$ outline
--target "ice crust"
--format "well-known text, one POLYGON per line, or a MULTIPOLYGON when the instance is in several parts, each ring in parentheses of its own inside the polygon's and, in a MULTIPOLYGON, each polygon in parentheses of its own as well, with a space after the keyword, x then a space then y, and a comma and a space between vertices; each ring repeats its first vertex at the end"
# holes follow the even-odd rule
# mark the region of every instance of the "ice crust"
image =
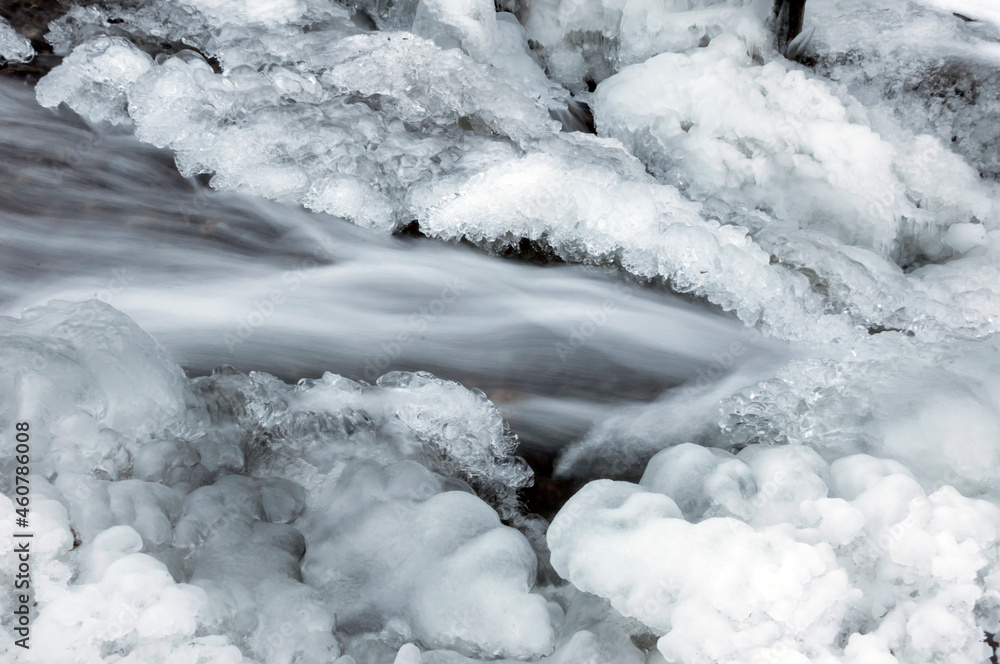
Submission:
MULTIPOLYGON (((183 175, 211 174, 213 186, 297 203, 381 230, 393 230, 417 219, 423 232, 445 239, 465 238, 495 250, 530 238, 566 260, 615 264, 644 279, 665 280, 673 288, 708 300, 778 338, 824 342, 855 339, 869 328, 903 329, 928 338, 980 336, 996 330, 993 302, 980 314, 955 315, 951 300, 992 296, 967 290, 961 279, 996 270, 988 255, 997 218, 995 187, 977 176, 985 167, 931 125, 899 114, 914 105, 874 102, 859 84, 837 84, 785 60, 770 49, 767 2, 607 6, 598 2, 535 3, 498 13, 482 3, 434 1, 383 7, 276 3, 252 10, 242 5, 150 5, 142 9, 78 8, 54 24, 51 40, 67 59, 38 84, 38 99, 49 107, 64 102, 92 121, 131 125, 140 139, 172 150, 183 175), (595 94, 575 89, 557 74, 570 51, 586 61, 590 52, 609 56, 595 94), (549 114, 579 101, 592 101, 599 137, 559 131, 549 114), (153 60, 144 53, 154 39, 175 40, 193 49, 153 60), (369 33, 357 24, 360 11, 383 29, 369 33)), ((852 49, 832 18, 810 48, 852 49)), ((961 33, 935 8, 917 15, 935 30, 961 33)), ((857 29, 869 45, 878 42, 871 28, 857 29)), ((818 21, 831 10, 821 1, 811 20, 818 21)), ((985 32, 971 51, 985 58, 985 32)), ((901 13, 894 5, 874 25, 901 13)))

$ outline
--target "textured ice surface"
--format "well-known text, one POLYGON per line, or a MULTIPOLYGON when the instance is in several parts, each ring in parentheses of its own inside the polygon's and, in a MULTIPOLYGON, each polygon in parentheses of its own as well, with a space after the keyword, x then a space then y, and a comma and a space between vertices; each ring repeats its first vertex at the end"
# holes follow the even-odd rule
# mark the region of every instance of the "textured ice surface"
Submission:
POLYGON ((554 567, 580 588, 607 597, 618 610, 643 622, 659 635, 658 648, 668 661, 700 662, 811 661, 933 661, 938 658, 980 662, 989 652, 981 634, 996 628, 998 559, 996 553, 1000 510, 992 503, 965 498, 949 485, 927 494, 903 465, 864 455, 844 456, 829 466, 807 446, 751 446, 734 456, 697 447, 673 448, 653 458, 642 486, 605 480, 589 483, 565 505, 547 532, 554 567))
MULTIPOLYGON (((416 31, 362 32, 342 9, 315 7, 274 24, 221 23, 204 12, 157 5, 141 10, 78 10, 61 21, 53 39, 70 56, 39 85, 39 100, 50 107, 64 101, 91 120, 132 124, 140 139, 172 149, 183 175, 212 174, 212 185, 304 205, 386 231, 416 220, 426 234, 502 249, 527 238, 567 260, 616 264, 636 275, 706 299, 777 338, 822 341, 851 339, 869 329, 902 329, 931 338, 987 334, 996 328, 991 294, 967 286, 970 275, 991 274, 997 264, 976 255, 989 250, 996 221, 995 191, 930 128, 901 119, 881 107, 869 111, 844 90, 773 55, 760 4, 677 7, 667 14, 710 27, 692 45, 662 44, 608 70, 594 98, 598 131, 617 140, 557 132, 548 110, 566 101, 566 92, 545 78, 524 47, 544 6, 514 9, 529 28, 524 34, 511 13, 492 14, 481 4, 434 2, 393 8, 401 18, 382 24, 416 31), (152 62, 142 51, 156 35, 198 48, 152 62), (987 308, 958 314, 948 304, 956 299, 985 300, 987 308), (907 274, 900 269, 949 261, 907 274)), ((560 21, 607 21, 611 32, 630 26, 617 9, 583 3, 553 8, 560 21)))
POLYGON ((891 0, 876 4, 846 0, 820 0, 809 5, 805 23, 816 30, 809 51, 820 72, 841 83, 872 110, 890 115, 917 133, 931 133, 968 159, 973 166, 994 180, 1000 172, 997 155, 998 135, 995 122, 1000 112, 1000 79, 996 76, 1000 53, 997 47, 1000 30, 994 3, 951 0, 891 0))
POLYGON ((16 63, 28 62, 36 54, 29 40, 17 32, 6 19, 0 16, 0 62, 4 61, 16 63))
POLYGON ((94 122, 106 121, 112 124, 123 124, 129 121, 127 110, 127 91, 135 81, 153 65, 152 58, 136 48, 122 37, 99 37, 67 56, 62 65, 36 87, 36 94, 41 105, 54 106, 64 102, 94 122))
MULTIPOLYGON (((520 515, 516 491, 530 484, 532 471, 513 455, 517 442, 485 396, 426 374, 386 374, 376 386, 364 386, 333 375, 291 386, 265 374, 244 375, 228 369, 190 381, 150 337, 110 306, 92 301, 80 304, 55 303, 0 322, 0 378, 4 387, 3 419, 31 423, 36 634, 45 644, 30 653, 39 662, 99 662, 115 651, 130 661, 166 661, 168 656, 241 662, 244 655, 260 662, 329 661, 342 652, 337 634, 366 639, 417 638, 424 645, 453 648, 472 654, 538 656, 553 651, 556 604, 529 592, 535 580, 536 556, 526 537, 499 520, 520 515), (412 533, 389 547, 383 538, 405 527, 412 533)), ((0 503, 0 531, 13 529, 14 505, 5 496, 0 503)), ((15 460, 8 456, 0 467, 5 489, 11 491, 15 460)), ((8 550, 0 575, 10 580, 17 561, 8 550)))
POLYGON ((349 467, 333 490, 319 494, 318 506, 303 528, 311 544, 303 565, 307 582, 323 590, 337 609, 342 626, 347 630, 374 631, 393 621, 427 645, 492 658, 500 656, 527 658, 551 652, 554 638, 545 598, 528 592, 535 578, 535 555, 524 536, 501 523, 494 509, 459 487, 449 488, 435 475, 414 462, 402 462, 383 469, 366 463, 349 467))
POLYGON ((869 128, 860 110, 845 107, 826 83, 774 62, 761 66, 753 64, 743 42, 727 35, 690 54, 664 54, 627 68, 600 85, 595 95, 595 115, 600 132, 622 139, 659 177, 674 182, 695 199, 719 199, 732 207, 760 210, 777 223, 815 229, 843 242, 898 257, 901 243, 910 251, 930 256, 942 254, 941 246, 922 246, 924 236, 940 244, 938 228, 958 223, 993 221, 992 203, 974 172, 930 137, 922 135, 914 149, 902 153, 869 128))
POLYGON ((755 0, 686 0, 665 2, 602 0, 545 0, 525 4, 527 34, 540 45, 551 76, 576 92, 586 91, 588 83, 599 83, 624 65, 636 63, 663 52, 683 52, 701 46, 722 33, 736 34, 757 52, 769 49, 772 37, 764 25, 772 3, 755 0))

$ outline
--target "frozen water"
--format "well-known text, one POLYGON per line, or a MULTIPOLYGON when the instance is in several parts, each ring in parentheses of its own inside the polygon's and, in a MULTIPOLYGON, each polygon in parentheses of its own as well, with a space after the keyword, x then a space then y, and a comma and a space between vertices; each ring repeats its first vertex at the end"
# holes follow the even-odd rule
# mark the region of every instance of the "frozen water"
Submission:
MULTIPOLYGON (((47 640, 34 661, 101 661, 101 653, 124 648, 135 661, 186 651, 240 660, 242 651, 264 662, 323 661, 341 652, 333 626, 364 631, 405 628, 425 643, 479 653, 522 657, 549 653, 554 646, 548 601, 528 592, 535 578, 535 554, 524 535, 500 523, 499 513, 473 493, 472 485, 510 518, 519 513, 515 491, 531 482, 530 470, 512 456, 516 444, 493 405, 481 395, 426 374, 390 374, 368 388, 328 373, 323 380, 289 386, 265 374, 248 376, 229 370, 190 382, 151 338, 110 306, 92 300, 82 304, 55 304, 3 322, 3 379, 16 400, 5 402, 5 417, 32 422, 35 494, 31 510, 38 533, 36 595, 41 604, 35 628, 47 640), (382 561, 369 557, 369 544, 402 525, 415 529, 407 546, 382 561), (337 577, 380 577, 386 568, 397 571, 373 587, 334 583, 337 577), (62 559, 78 546, 79 578, 69 587, 71 571, 62 559), (311 553, 303 562, 314 583, 305 586, 300 563, 308 545, 311 553), (377 597, 378 622, 367 613, 377 597), (413 595, 410 605, 398 605, 403 595, 413 595), (386 510, 400 521, 384 522, 386 510), (462 518, 468 527, 453 530, 462 518)), ((13 504, 4 497, 5 523, 13 524, 13 504)))
POLYGON ((0 16, 0 61, 5 61, 15 63, 20 63, 30 61, 35 54, 34 49, 28 39, 17 32, 6 19, 0 16))
POLYGON ((900 661, 932 661, 945 656, 980 662, 989 651, 977 634, 995 629, 997 564, 996 549, 1000 512, 992 503, 963 497, 950 485, 926 494, 904 466, 865 455, 844 456, 829 466, 811 449, 798 445, 775 447, 754 444, 735 455, 675 448, 654 457, 642 486, 604 480, 589 483, 566 504, 547 532, 554 567, 578 587, 608 598, 618 611, 641 620, 660 636, 657 646, 667 660, 691 662, 753 661, 780 657, 790 661, 873 661, 893 654, 900 661))
POLYGON ((873 111, 890 115, 916 133, 931 133, 968 159, 980 172, 995 179, 1000 172, 996 156, 997 134, 995 128, 1000 99, 996 67, 1000 54, 996 47, 1000 29, 992 3, 954 0, 889 1, 876 5, 866 2, 820 0, 809 5, 807 24, 816 28, 810 49, 818 70, 842 84, 873 111))
POLYGON ((595 113, 599 131, 621 139, 660 177, 672 181, 697 200, 720 199, 732 207, 758 210, 771 218, 770 223, 812 228, 848 244, 899 257, 901 243, 911 252, 940 257, 942 249, 923 240, 940 243, 941 226, 975 221, 992 223, 993 205, 975 173, 928 135, 918 138, 916 147, 901 153, 868 127, 863 115, 843 104, 825 83, 774 61, 761 67, 753 64, 743 42, 727 35, 690 54, 664 54, 625 69, 599 86, 595 96, 595 113), (945 171, 953 181, 936 179, 945 171))
MULTIPOLYGON (((117 14, 148 34, 181 36, 204 52, 185 51, 151 65, 141 50, 100 36, 83 42, 39 87, 39 101, 50 106, 64 101, 93 121, 132 122, 139 138, 172 149, 183 174, 211 173, 213 186, 291 201, 380 229, 394 229, 416 219, 424 233, 501 249, 529 238, 566 260, 614 263, 645 279, 665 279, 674 289, 703 297, 781 339, 853 339, 858 327, 904 329, 933 336, 992 332, 994 315, 952 317, 941 304, 964 294, 958 281, 936 269, 905 276, 896 268, 943 261, 980 249, 996 223, 995 192, 925 127, 896 123, 886 111, 868 110, 842 90, 781 60, 758 65, 759 58, 774 54, 741 26, 766 24, 757 5, 710 7, 719 26, 707 47, 657 55, 606 77, 594 96, 598 131, 622 142, 556 132, 547 110, 567 99, 534 65, 511 15, 495 16, 477 4, 417 4, 409 27, 435 42, 404 32, 359 32, 347 16, 332 9, 323 15, 322 28, 305 32, 298 17, 270 29, 233 26, 214 32, 158 8, 149 15, 117 14), (113 58, 116 67, 87 68, 99 58, 113 58), (90 93, 110 87, 102 102, 90 93)), ((100 17, 80 15, 58 33, 59 49, 92 33, 100 17)))
POLYGON ((303 564, 306 581, 322 590, 338 609, 343 628, 349 631, 376 631, 384 626, 401 631, 435 648, 446 648, 474 656, 531 658, 552 651, 554 635, 545 598, 528 592, 535 578, 535 556, 525 536, 501 524, 497 515, 488 505, 458 486, 449 487, 425 468, 412 462, 402 462, 383 469, 367 464, 350 466, 332 491, 321 494, 317 508, 303 527, 312 543, 303 564))

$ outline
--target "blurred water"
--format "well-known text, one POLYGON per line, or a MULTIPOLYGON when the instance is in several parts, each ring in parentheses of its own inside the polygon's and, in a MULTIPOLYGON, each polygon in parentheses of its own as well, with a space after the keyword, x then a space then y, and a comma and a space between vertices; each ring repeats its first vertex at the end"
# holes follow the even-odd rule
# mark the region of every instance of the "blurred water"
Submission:
POLYGON ((131 316, 195 376, 222 364, 272 373, 290 381, 331 371, 368 383, 389 370, 423 370, 484 390, 501 408, 528 447, 557 447, 577 438, 616 405, 653 399, 664 390, 709 374, 714 378, 741 365, 761 364, 786 353, 782 346, 757 340, 737 321, 652 287, 628 283, 617 273, 566 265, 538 265, 492 257, 472 248, 409 237, 386 237, 328 216, 239 195, 216 193, 177 174, 170 156, 126 136, 95 133, 69 112, 60 116, 37 106, 29 88, 7 81, 0 83, 0 314, 17 315, 23 308, 56 299, 101 298, 131 316), (738 359, 726 355, 733 342, 742 344, 738 359))

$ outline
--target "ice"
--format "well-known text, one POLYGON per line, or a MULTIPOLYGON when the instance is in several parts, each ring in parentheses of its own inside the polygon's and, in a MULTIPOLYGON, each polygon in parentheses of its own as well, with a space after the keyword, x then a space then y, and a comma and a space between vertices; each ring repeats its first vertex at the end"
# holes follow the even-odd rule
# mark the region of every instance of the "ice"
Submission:
POLYGON ((671 2, 620 2, 616 0, 547 0, 527 3, 525 23, 529 36, 540 45, 551 76, 575 92, 585 92, 587 83, 598 83, 618 71, 620 66, 638 63, 662 52, 682 52, 699 47, 723 33, 737 34, 755 52, 768 51, 773 38, 765 26, 771 6, 769 2, 732 0, 717 2, 702 0, 671 2))
POLYGON ((153 65, 153 59, 123 38, 100 37, 70 54, 55 71, 35 88, 40 104, 52 107, 64 102, 93 121, 98 122, 104 121, 116 125, 129 122, 127 111, 127 91, 134 82, 153 65))
POLYGON ((649 492, 628 483, 597 480, 573 496, 553 522, 548 535, 554 567, 578 587, 608 598, 616 609, 640 620, 661 636, 657 646, 668 661, 757 661, 783 649, 830 657, 825 645, 837 635, 850 603, 858 597, 828 546, 804 544, 778 529, 756 530, 732 518, 712 518, 693 525, 683 519, 677 505, 666 496, 649 492))
POLYGON ((64 102, 94 121, 125 122, 124 105, 140 139, 175 150, 182 174, 214 173, 213 185, 283 200, 299 200, 312 209, 341 215, 367 225, 390 229, 407 216, 399 207, 407 186, 440 172, 447 173, 458 155, 497 134, 517 143, 555 131, 544 107, 527 99, 457 50, 443 51, 430 42, 407 33, 359 35, 340 40, 322 52, 323 75, 300 75, 280 66, 262 74, 243 64, 217 75, 203 57, 189 51, 152 66, 148 57, 120 40, 98 38, 77 48, 38 91, 41 104, 51 106, 64 102), (103 107, 92 105, 89 91, 109 84, 122 92, 103 107), (456 148, 443 138, 449 135, 470 147, 456 148), (467 138, 459 125, 472 124, 467 138), (394 76, 371 76, 375 72, 394 72, 394 76), (356 101, 357 97, 372 100, 369 106, 356 101))
POLYGON ((324 493, 304 528, 311 545, 302 566, 307 582, 324 590, 329 601, 340 608, 339 619, 346 631, 376 631, 387 627, 432 646, 488 658, 503 657, 528 658, 546 654, 553 649, 553 631, 545 598, 528 592, 535 578, 535 556, 527 540, 518 532, 503 525, 489 506, 459 486, 450 486, 415 462, 402 462, 383 469, 368 462, 349 467, 333 491, 324 493))
POLYGON ((585 486, 558 513, 548 533, 554 567, 578 587, 608 598, 618 611, 639 619, 661 636, 657 646, 669 661, 758 661, 762 657, 802 655, 822 661, 848 661, 869 649, 871 658, 892 652, 903 661, 929 661, 952 653, 972 662, 984 656, 983 632, 995 629, 997 557, 995 551, 1000 512, 993 504, 964 497, 948 485, 927 494, 903 465, 865 455, 845 456, 828 466, 814 451, 796 444, 782 447, 751 445, 734 457, 720 451, 698 453, 694 447, 666 450, 651 461, 643 487, 600 479, 585 486), (734 495, 727 484, 713 481, 713 469, 741 462, 742 496, 734 495), (723 511, 691 524, 691 495, 723 511), (664 490, 678 496, 689 512, 683 513, 664 490))
POLYGON ((334 615, 315 590, 302 584, 299 563, 307 547, 303 535, 289 523, 297 518, 305 507, 305 491, 291 481, 280 479, 259 479, 230 475, 188 494, 174 534, 174 545, 184 553, 184 564, 192 583, 204 589, 211 608, 205 620, 233 632, 234 636, 250 631, 245 643, 248 650, 266 662, 290 662, 296 658, 327 659, 339 655, 339 647, 333 634, 334 615), (247 583, 248 577, 255 579, 252 588, 247 583))
POLYGON ((517 490, 530 485, 533 472, 515 455, 516 442, 494 406, 484 395, 427 374, 390 373, 378 379, 376 386, 365 386, 333 374, 292 387, 266 374, 245 375, 220 370, 215 375, 197 380, 195 384, 208 403, 203 415, 209 419, 198 425, 212 429, 234 427, 227 435, 200 441, 198 455, 204 465, 216 457, 233 471, 248 465, 257 472, 281 472, 291 479, 307 483, 330 473, 339 473, 347 461, 365 459, 385 464, 408 459, 418 461, 436 471, 467 483, 508 517, 518 512, 517 490))
POLYGON ((33 471, 46 475, 64 470, 103 468, 115 476, 128 461, 122 454, 137 451, 140 442, 159 432, 184 410, 187 391, 183 374, 156 342, 122 314, 97 300, 79 304, 61 303, 26 311, 21 319, 0 319, 0 335, 3 339, 0 364, 0 378, 5 393, 13 396, 3 403, 4 417, 13 422, 16 415, 37 422, 32 441, 38 456, 33 471))
POLYGON ((493 3, 483 0, 419 0, 411 28, 414 33, 432 40, 443 48, 460 48, 476 61, 490 65, 516 90, 529 99, 543 99, 553 106, 556 98, 565 97, 565 91, 551 82, 529 51, 525 31, 513 13, 496 11, 493 3))
MULTIPOLYGON (((565 260, 618 265, 632 274, 708 300, 776 338, 824 342, 853 339, 864 329, 903 329, 932 338, 989 333, 997 328, 993 302, 981 316, 956 316, 947 310, 950 300, 984 298, 962 286, 979 261, 906 274, 900 271, 985 249, 996 222, 995 191, 939 139, 877 110, 871 113, 840 88, 776 57, 765 43, 740 27, 767 23, 761 2, 738 7, 722 3, 675 13, 693 19, 707 11, 718 24, 681 53, 664 53, 606 76, 594 97, 598 130, 618 141, 557 132, 548 111, 569 98, 541 74, 525 47, 535 10, 518 12, 529 31, 524 35, 514 17, 476 3, 429 2, 412 6, 413 20, 399 22, 436 42, 403 31, 361 32, 342 10, 309 8, 318 27, 307 30, 303 16, 268 25, 229 25, 212 30, 213 20, 188 21, 167 6, 154 5, 145 13, 77 14, 55 37, 61 48, 83 41, 39 88, 39 100, 51 106, 64 101, 94 121, 132 122, 138 138, 172 150, 183 175, 212 174, 213 186, 297 203, 384 231, 417 221, 425 234, 502 250, 527 239, 565 260), (198 47, 152 63, 120 37, 91 37, 130 28, 139 44, 157 33, 198 47), (103 69, 86 73, 102 57, 128 73, 106 84, 103 69), (89 91, 112 85, 101 109, 89 91)), ((579 5, 582 15, 592 15, 597 6, 579 5)))
POLYGON ((942 226, 992 218, 992 205, 985 193, 970 201, 963 192, 980 188, 976 175, 962 163, 951 169, 957 182, 942 185, 931 176, 957 160, 928 135, 918 139, 919 162, 908 154, 900 154, 867 125, 864 117, 842 104, 825 83, 774 61, 761 67, 753 64, 744 43, 725 35, 692 54, 664 54, 628 68, 601 84, 595 94, 595 115, 599 132, 622 139, 660 177, 675 182, 695 199, 721 199, 731 206, 761 210, 773 219, 770 223, 816 229, 847 244, 869 248, 893 257, 900 255, 899 243, 916 244, 915 253, 940 254, 922 245, 920 237, 934 232, 907 233, 906 224, 942 226))
MULTIPOLYGON (((121 648, 136 640, 142 641, 144 649, 153 657, 165 657, 176 645, 191 644, 198 625, 196 615, 205 607, 205 594, 193 586, 175 583, 163 563, 135 550, 142 543, 137 532, 125 530, 107 531, 94 541, 93 547, 101 552, 92 554, 93 564, 94 581, 75 585, 46 604, 33 625, 35 647, 30 651, 34 662, 102 662, 102 650, 121 648)), ((230 658, 239 657, 238 650, 223 647, 230 658)))
POLYGON ((5 18, 0 17, 0 61, 5 61, 13 63, 21 63, 30 61, 34 57, 35 52, 29 40, 17 32, 5 18))
MULTIPOLYGON (((1000 327, 997 127, 1000 16, 982 0, 809 0, 804 35, 779 54, 771 1, 505 0, 322 1, 316 0, 186 0, 76 6, 51 24, 48 39, 63 60, 35 88, 41 105, 74 109, 103 138, 127 133, 172 155, 182 177, 208 176, 213 187, 333 215, 384 233, 408 231, 497 253, 612 267, 636 291, 670 290, 745 322, 745 333, 696 376, 629 387, 594 409, 546 396, 568 414, 567 449, 531 449, 554 474, 526 502, 557 513, 550 524, 521 503, 534 477, 501 413, 531 412, 517 389, 496 391, 511 402, 498 408, 482 392, 423 372, 367 370, 365 384, 312 365, 301 382, 227 367, 190 379, 149 335, 108 305, 54 303, 0 324, 0 421, 31 420, 33 448, 37 661, 469 664, 476 661, 627 664, 718 662, 982 662, 1000 628, 1000 327), (787 341, 780 356, 739 359, 764 336, 787 341)), ((0 496, 0 582, 11 581, 14 505, 0 496)), ((355 302, 405 273, 365 268, 355 302)), ((337 220, 276 205, 314 236, 337 220)), ((493 322, 457 338, 488 344, 493 322)), ((13 461, 0 462, 0 482, 10 494, 13 461)), ((311 338, 337 344, 320 317, 311 338)), ((199 313, 179 312, 176 335, 199 313)))
MULTIPOLYGON (((291 386, 265 374, 244 375, 229 369, 190 381, 151 338, 109 305, 93 301, 80 304, 55 303, 0 322, 4 339, 3 376, 8 385, 5 418, 32 421, 33 489, 35 633, 48 641, 33 661, 100 661, 113 651, 139 662, 184 655, 239 663, 245 657, 272 664, 339 658, 342 637, 355 652, 411 633, 427 645, 487 656, 533 657, 552 652, 561 608, 531 590, 536 576, 536 554, 526 538, 499 518, 522 519, 517 491, 531 483, 531 471, 515 454, 517 442, 485 395, 427 374, 390 373, 368 386, 333 375, 291 386)), ((3 521, 12 531, 15 506, 4 497, 3 521)), ((16 557, 9 555, 0 576, 11 576, 16 557)), ((9 459, 3 477, 13 477, 9 459)))
POLYGON ((665 277, 675 289, 701 296, 735 312, 744 320, 769 326, 779 336, 805 334, 823 337, 851 335, 845 320, 821 314, 822 305, 811 297, 803 281, 769 265, 768 256, 754 244, 743 227, 702 218, 699 207, 679 194, 677 190, 636 172, 637 163, 624 159, 614 144, 583 139, 554 147, 555 154, 534 154, 508 160, 449 188, 446 180, 430 191, 413 194, 422 228, 445 239, 467 238, 493 246, 516 242, 521 237, 539 241, 567 260, 617 262, 631 273, 647 278, 665 277), (801 321, 801 308, 816 308, 815 326, 807 332, 791 320, 801 321), (795 291, 802 303, 793 303, 781 294, 795 291), (737 293, 731 289, 732 283, 753 284, 737 293))
POLYGON ((809 4, 805 22, 816 29, 808 55, 816 61, 817 70, 842 84, 873 111, 888 113, 917 133, 931 133, 963 155, 982 173, 994 179, 999 171, 996 156, 997 134, 994 128, 998 110, 997 50, 995 45, 1000 32, 991 3, 941 0, 883 2, 876 6, 866 2, 821 0, 809 4), (956 14, 974 19, 971 23, 956 14))

